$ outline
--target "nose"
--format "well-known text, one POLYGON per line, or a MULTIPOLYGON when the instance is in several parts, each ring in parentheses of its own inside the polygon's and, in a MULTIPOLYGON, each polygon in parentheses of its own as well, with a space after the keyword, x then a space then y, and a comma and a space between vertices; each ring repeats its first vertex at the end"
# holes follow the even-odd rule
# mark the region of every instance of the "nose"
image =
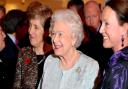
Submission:
POLYGON ((30 25, 28 32, 30 34, 34 33, 33 32, 33 30, 31 26, 30 25))
POLYGON ((102 22, 99 32, 102 34, 104 31, 104 24, 102 22))
POLYGON ((90 17, 90 25, 93 26, 93 17, 90 17))
POLYGON ((51 37, 53 43, 54 43, 58 42, 59 38, 60 37, 56 34, 53 34, 55 35, 51 37))
POLYGON ((87 22, 85 23, 89 26, 93 26, 92 25, 91 17, 89 16, 87 16, 85 21, 87 22))

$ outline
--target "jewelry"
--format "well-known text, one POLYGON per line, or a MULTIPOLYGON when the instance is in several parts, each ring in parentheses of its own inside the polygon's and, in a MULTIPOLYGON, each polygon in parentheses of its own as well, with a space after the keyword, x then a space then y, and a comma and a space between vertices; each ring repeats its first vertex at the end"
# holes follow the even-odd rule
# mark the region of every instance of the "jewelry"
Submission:
POLYGON ((37 63, 38 65, 42 63, 44 61, 45 57, 44 55, 43 58, 37 63))
POLYGON ((124 39, 123 34, 121 39, 122 43, 121 45, 123 48, 124 44, 124 39))
POLYGON ((78 76, 76 79, 78 82, 81 78, 81 68, 79 66, 76 70, 76 72, 78 76))
POLYGON ((76 70, 76 71, 79 75, 81 71, 81 68, 79 66, 76 70))

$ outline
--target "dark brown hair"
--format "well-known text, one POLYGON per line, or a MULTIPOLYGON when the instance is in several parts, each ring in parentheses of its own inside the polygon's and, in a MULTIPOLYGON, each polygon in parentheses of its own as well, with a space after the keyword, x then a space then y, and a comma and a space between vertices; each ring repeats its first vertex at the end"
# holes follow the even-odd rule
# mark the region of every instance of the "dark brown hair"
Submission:
POLYGON ((107 4, 105 5, 110 7, 115 11, 120 25, 123 25, 124 23, 128 23, 128 0, 110 0, 106 3, 107 4))
POLYGON ((5 14, 6 14, 6 10, 4 6, 0 5, 0 10, 5 14))

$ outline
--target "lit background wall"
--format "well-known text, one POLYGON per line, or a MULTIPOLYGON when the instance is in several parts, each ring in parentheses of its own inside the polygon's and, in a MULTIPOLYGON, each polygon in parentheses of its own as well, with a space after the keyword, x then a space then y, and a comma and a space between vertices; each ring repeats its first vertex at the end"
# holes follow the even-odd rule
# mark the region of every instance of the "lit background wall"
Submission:
MULTIPOLYGON (((35 0, 0 0, 0 5, 4 5, 7 11, 7 12, 12 9, 20 9, 24 11, 26 10, 28 5, 33 1, 35 0)), ((52 8, 53 11, 58 9, 61 8, 65 8, 67 4, 67 2, 70 0, 36 0, 34 1, 38 1, 42 3, 47 5, 52 8)), ((104 0, 96 0, 97 2, 102 4, 103 5, 104 4, 104 0)), ((85 3, 90 0, 84 0, 84 4, 85 3)))

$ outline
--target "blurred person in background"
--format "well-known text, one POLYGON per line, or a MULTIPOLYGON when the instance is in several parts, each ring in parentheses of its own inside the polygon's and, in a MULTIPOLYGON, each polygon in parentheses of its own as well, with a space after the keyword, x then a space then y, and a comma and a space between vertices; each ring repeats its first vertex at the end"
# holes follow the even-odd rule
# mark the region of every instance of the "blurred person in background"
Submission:
POLYGON ((3 28, 3 24, 1 20, 0 25, 0 89, 12 89, 13 83, 14 83, 15 69, 16 62, 17 56, 17 54, 16 54, 13 46, 9 44, 8 40, 6 40, 6 36, 7 36, 4 31, 3 28))
MULTIPOLYGON (((84 27, 85 24, 84 10, 84 2, 81 0, 70 0, 67 5, 67 8, 73 11, 79 15, 80 16, 83 23, 82 23, 84 27)), ((83 46, 87 43, 89 42, 89 37, 85 29, 84 30, 84 38, 80 46, 81 47, 76 48, 79 49, 81 49, 79 50, 83 49, 82 46, 83 46)), ((87 30, 88 28, 85 27, 87 30)))
POLYGON ((4 73, 3 75, 3 79, 4 78, 2 83, 1 82, 1 87, 2 86, 5 86, 0 88, 7 89, 11 89, 13 85, 14 81, 14 78, 16 69, 16 65, 17 59, 19 48, 16 43, 17 43, 16 36, 16 28, 19 22, 22 20, 23 12, 19 10, 12 10, 8 12, 4 17, 3 21, 1 21, 3 31, 4 31, 6 36, 4 42, 5 40, 5 46, 3 50, 2 49, 0 55, 3 65, 4 63, 3 67, 0 67, 4 69, 2 70, 6 70, 2 73, 4 73), (5 85, 4 83, 5 81, 6 83, 5 85), (3 85, 2 84, 3 83, 3 85))
POLYGON ((19 49, 19 46, 18 45, 20 41, 19 40, 17 37, 17 35, 21 35, 19 34, 17 34, 17 30, 20 30, 18 29, 17 29, 20 24, 21 22, 22 24, 22 20, 23 21, 25 16, 25 12, 22 11, 17 9, 12 9, 14 10, 10 10, 5 16, 3 23, 3 28, 5 31, 5 32, 7 35, 6 39, 10 42, 10 44, 16 47, 15 50, 19 49))
POLYGON ((4 17, 6 14, 6 10, 4 6, 0 5, 0 21, 4 19, 4 17))
POLYGON ((83 23, 84 23, 84 19, 85 21, 84 16, 84 2, 81 0, 69 0, 68 5, 67 3, 67 8, 68 8, 75 12, 79 14, 83 23))
POLYGON ((95 1, 89 1, 85 3, 84 8, 85 22, 87 26, 94 28, 95 29, 91 29, 95 32, 98 32, 99 29, 101 24, 101 18, 100 20, 101 16, 101 8, 99 4, 95 1))
POLYGON ((18 24, 16 28, 16 38, 18 41, 18 43, 17 44, 19 48, 21 48, 25 47, 30 46, 30 43, 28 33, 29 23, 28 18, 26 12, 22 12, 24 13, 23 18, 18 24))
POLYGON ((32 11, 35 7, 42 5, 41 3, 35 0, 36 1, 32 1, 28 6, 26 11, 28 12, 32 11))
MULTIPOLYGON (((5 38, 6 36, 3 30, 2 25, 0 22, 0 88, 2 89, 6 89, 4 88, 8 89, 11 87, 9 85, 9 88, 8 88, 4 85, 8 84, 7 85, 9 84, 8 80, 8 76, 7 71, 8 73, 7 69, 8 71, 7 65, 9 64, 6 64, 6 60, 7 61, 4 57, 3 59, 3 55, 2 55, 4 51, 3 51, 6 45, 5 44, 5 38)), ((5 54, 5 53, 4 52, 4 54, 5 54)))

